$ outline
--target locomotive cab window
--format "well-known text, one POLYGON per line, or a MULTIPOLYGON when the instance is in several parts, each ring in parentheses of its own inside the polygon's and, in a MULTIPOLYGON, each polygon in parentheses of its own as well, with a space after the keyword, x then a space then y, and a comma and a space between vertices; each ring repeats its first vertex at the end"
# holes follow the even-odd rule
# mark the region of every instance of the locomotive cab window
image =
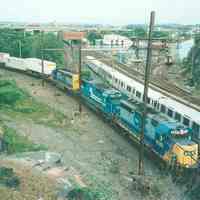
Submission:
POLYGON ((156 127, 158 125, 158 121, 154 119, 151 119, 151 122, 154 127, 156 127))

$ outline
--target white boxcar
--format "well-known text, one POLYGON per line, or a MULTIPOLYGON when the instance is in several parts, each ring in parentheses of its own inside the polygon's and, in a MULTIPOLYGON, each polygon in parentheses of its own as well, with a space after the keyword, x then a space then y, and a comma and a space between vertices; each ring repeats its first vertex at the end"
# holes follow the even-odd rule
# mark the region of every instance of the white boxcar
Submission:
MULTIPOLYGON (((42 73, 42 61, 41 59, 33 58, 28 58, 24 59, 26 63, 27 69, 28 70, 39 73, 42 73)), ((44 74, 48 75, 52 75, 51 74, 54 69, 56 69, 56 63, 45 60, 44 61, 44 74)))
POLYGON ((25 71, 26 69, 26 64, 24 59, 20 58, 13 57, 9 57, 7 63, 6 62, 6 67, 15 69, 25 71))
POLYGON ((8 53, 1 53, 0 51, 0 63, 7 63, 8 60, 10 56, 8 53))

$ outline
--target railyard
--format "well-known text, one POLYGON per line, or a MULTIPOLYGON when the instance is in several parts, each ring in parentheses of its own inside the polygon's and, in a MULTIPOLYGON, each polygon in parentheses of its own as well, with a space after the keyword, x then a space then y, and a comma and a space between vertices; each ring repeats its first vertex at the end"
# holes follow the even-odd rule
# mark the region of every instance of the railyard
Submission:
MULTIPOLYGON (((196 97, 192 96, 191 92, 190 92, 171 82, 152 75, 151 78, 151 87, 156 90, 161 92, 172 98, 188 105, 199 111, 200 109, 200 101, 198 97, 196 97)), ((109 57, 108 57, 104 59, 101 53, 94 52, 90 52, 87 54, 86 52, 86 55, 90 55, 95 57, 101 61, 109 66, 113 67, 113 68, 118 70, 130 77, 142 83, 144 83, 144 74, 136 70, 134 66, 128 66, 128 65, 117 62, 116 60, 112 61, 113 58, 109 57)))
POLYGON ((0 199, 33 200, 126 200, 136 199, 141 200, 196 200, 200 198, 199 188, 200 184, 200 103, 199 88, 200 84, 199 73, 199 38, 198 26, 177 25, 169 26, 155 24, 155 11, 151 11, 149 26, 133 25, 110 27, 100 25, 90 26, 86 25, 76 26, 71 25, 66 29, 66 25, 51 24, 47 26, 43 24, 30 29, 26 25, 21 27, 3 28, 0 34, 0 199), (187 46, 182 48, 183 43, 187 46))

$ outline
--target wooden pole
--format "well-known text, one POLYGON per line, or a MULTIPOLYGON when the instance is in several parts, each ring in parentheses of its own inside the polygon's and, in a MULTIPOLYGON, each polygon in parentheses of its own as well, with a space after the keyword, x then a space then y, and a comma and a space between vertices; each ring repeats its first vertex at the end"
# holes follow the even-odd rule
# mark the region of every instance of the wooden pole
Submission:
POLYGON ((142 119, 141 133, 140 136, 140 144, 139 159, 139 163, 138 174, 140 175, 144 175, 144 142, 145 128, 145 124, 147 113, 148 94, 148 92, 149 80, 151 64, 152 54, 152 34, 155 21, 155 12, 153 11, 152 10, 151 15, 149 29, 148 44, 147 55, 145 71, 145 76, 144 93, 144 100, 143 98, 144 103, 144 107, 142 119))
MULTIPOLYGON (((82 42, 80 39, 79 52, 79 64, 78 68, 79 80, 79 88, 81 94, 81 78, 82 64, 82 52, 81 54, 82 48, 82 42)), ((81 113, 82 112, 82 108, 81 101, 79 101, 79 112, 81 113)))
POLYGON ((41 50, 42 64, 41 72, 42 74, 42 85, 44 88, 44 81, 45 83, 44 76, 44 33, 42 30, 41 43, 41 50))
POLYGON ((21 40, 19 40, 19 57, 22 58, 22 47, 21 40))

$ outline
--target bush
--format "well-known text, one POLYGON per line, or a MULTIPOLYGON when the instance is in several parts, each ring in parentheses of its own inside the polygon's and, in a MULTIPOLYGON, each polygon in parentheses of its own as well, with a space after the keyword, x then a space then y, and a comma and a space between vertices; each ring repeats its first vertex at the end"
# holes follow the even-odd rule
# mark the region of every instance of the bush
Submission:
POLYGON ((46 150, 47 148, 45 146, 41 145, 34 144, 30 141, 29 141, 27 137, 18 135, 14 129, 8 128, 6 127, 4 130, 4 134, 3 139, 6 145, 6 149, 8 154, 11 154, 20 152, 37 151, 42 150, 46 150))
POLYGON ((17 87, 15 82, 13 81, 4 80, 0 80, 0 104, 1 106, 6 105, 12 105, 16 104, 16 102, 20 100, 25 99, 27 95, 26 96, 25 92, 17 87))
POLYGON ((15 188, 19 186, 20 182, 19 178, 15 175, 12 168, 1 167, 0 170, 0 183, 6 186, 11 188, 15 188))
POLYGON ((78 187, 69 192, 68 196, 69 200, 98 200, 102 199, 101 196, 101 194, 97 191, 93 190, 89 188, 82 188, 78 187))

